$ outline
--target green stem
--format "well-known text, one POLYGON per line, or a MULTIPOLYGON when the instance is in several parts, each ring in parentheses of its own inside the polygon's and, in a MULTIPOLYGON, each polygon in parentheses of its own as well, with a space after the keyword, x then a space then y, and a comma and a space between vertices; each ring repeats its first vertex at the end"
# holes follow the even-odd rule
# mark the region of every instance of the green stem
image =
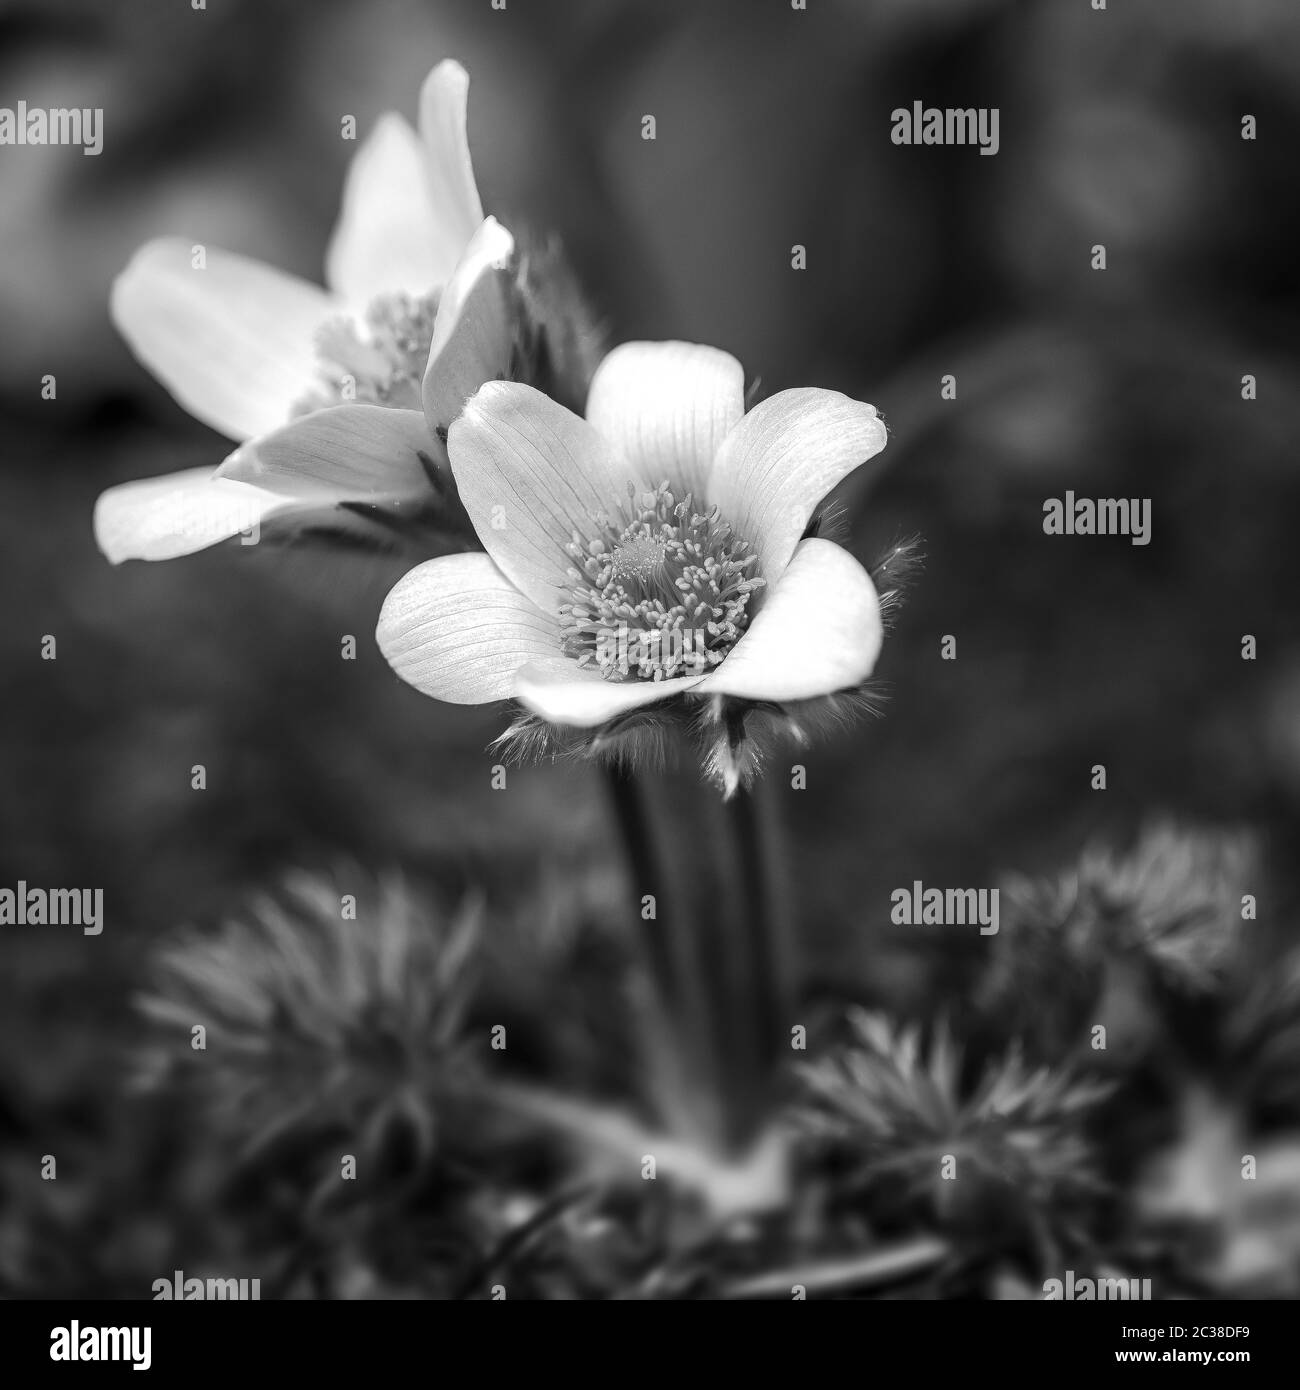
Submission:
POLYGON ((743 926, 752 970, 753 1016, 757 1032, 755 1047, 763 1069, 770 1071, 785 1055, 797 1001, 796 946, 789 890, 789 879, 779 818, 770 790, 763 783, 749 791, 740 791, 726 804, 732 823, 745 905, 743 926))
POLYGON ((713 1068, 708 1034, 709 1018, 696 949, 700 927, 690 897, 673 871, 674 857, 670 834, 672 818, 653 795, 648 779, 636 777, 620 768, 605 769, 611 804, 618 822, 631 881, 631 909, 648 975, 651 997, 641 999, 639 1020, 652 1073, 650 1083, 662 1119, 675 1115, 680 1123, 707 1126, 708 1097, 722 1081, 713 1068), (642 902, 648 896, 654 899, 653 913, 648 916, 642 902))
POLYGON ((668 906, 670 884, 661 864, 663 847, 658 841, 646 796, 634 777, 619 767, 606 769, 609 794, 619 824, 624 850, 632 876, 634 895, 638 900, 637 920, 642 923, 641 941, 651 973, 658 986, 662 1002, 667 1008, 679 1003, 683 987, 681 977, 684 964, 672 950, 669 938, 656 927, 658 902, 668 906), (656 919, 648 921, 640 910, 640 897, 652 894, 656 900, 656 919))
POLYGON ((770 1116, 774 1074, 787 1046, 796 997, 790 910, 776 815, 769 795, 741 793, 725 804, 701 785, 610 772, 610 800, 621 827, 634 887, 634 908, 654 997, 650 1015, 649 1051, 664 1109, 704 1130, 713 1144, 730 1149, 743 1149, 770 1116), (645 920, 640 903, 647 893, 655 896, 655 917, 645 920))

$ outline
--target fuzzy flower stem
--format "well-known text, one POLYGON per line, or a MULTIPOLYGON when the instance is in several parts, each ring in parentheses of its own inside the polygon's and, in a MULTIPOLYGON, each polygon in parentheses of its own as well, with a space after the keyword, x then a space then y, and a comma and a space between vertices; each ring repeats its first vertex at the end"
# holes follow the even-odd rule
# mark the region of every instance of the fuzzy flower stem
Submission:
POLYGON ((606 766, 606 780, 632 878, 631 901, 652 993, 642 1020, 648 1055, 655 1071, 651 1083, 664 1110, 692 1107, 691 1093, 702 1083, 706 1092, 720 1084, 722 1078, 699 1072, 700 1063, 710 1056, 707 1013, 692 937, 693 919, 669 867, 672 857, 662 832, 666 818, 659 815, 647 781, 622 768, 606 766), (641 906, 646 894, 655 899, 655 916, 647 920, 641 906))
MULTIPOLYGON (((658 898, 668 887, 666 876, 660 872, 658 861, 659 856, 647 800, 634 775, 622 768, 605 766, 609 796, 619 823, 624 850, 636 886, 658 898)), ((638 918, 646 929, 641 934, 642 945, 664 1004, 669 1005, 678 999, 680 983, 677 977, 681 963, 672 959, 672 953, 663 933, 638 913, 638 918)))
POLYGON ((719 1146, 739 1149, 752 1140, 770 1113, 773 1074, 793 1020, 789 911, 772 805, 746 792, 726 804, 697 786, 610 772, 610 799, 621 826, 634 881, 633 902, 654 996, 647 1042, 662 1097, 682 1121, 704 1129, 719 1146), (640 907, 646 895, 655 896, 655 916, 647 921, 640 907))
POLYGON ((739 956, 751 965, 752 1016, 756 1027, 755 1049, 765 1069, 773 1067, 781 1056, 782 1039, 790 1038, 796 994, 794 939, 787 867, 779 817, 768 783, 760 781, 748 790, 742 790, 724 804, 734 839, 740 878, 740 899, 745 905, 738 924, 744 937, 735 944, 739 956))

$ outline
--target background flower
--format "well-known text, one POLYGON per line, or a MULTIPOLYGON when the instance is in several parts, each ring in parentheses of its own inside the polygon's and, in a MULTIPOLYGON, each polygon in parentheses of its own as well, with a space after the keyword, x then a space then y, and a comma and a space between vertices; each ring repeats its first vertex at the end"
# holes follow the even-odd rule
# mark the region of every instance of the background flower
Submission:
POLYGON ((455 351, 463 310, 479 282, 504 269, 514 250, 513 239, 492 219, 484 221, 465 132, 469 76, 459 64, 446 60, 431 70, 419 93, 419 135, 395 112, 378 119, 349 166, 338 220, 325 257, 325 288, 241 256, 172 236, 147 242, 113 284, 112 317, 134 352, 191 414, 242 444, 213 474, 198 469, 114 487, 100 497, 95 508, 96 539, 110 560, 175 558, 242 532, 257 539, 261 523, 329 511, 340 503, 413 508, 437 500, 438 422, 422 417, 423 384, 436 337, 440 372, 460 383, 468 372, 476 383, 509 368, 508 321, 500 308, 497 355, 461 364, 455 351), (434 326, 445 295, 442 330, 434 326))

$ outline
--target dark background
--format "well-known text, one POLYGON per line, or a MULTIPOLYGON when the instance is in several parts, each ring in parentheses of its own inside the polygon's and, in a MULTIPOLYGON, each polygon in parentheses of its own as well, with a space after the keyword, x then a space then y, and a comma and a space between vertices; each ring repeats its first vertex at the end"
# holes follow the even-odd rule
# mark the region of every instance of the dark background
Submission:
POLYGON ((791 385, 829 385, 877 405, 892 428, 880 475, 844 495, 855 553, 869 562, 899 536, 920 534, 927 560, 880 658, 885 714, 807 755, 808 789, 783 797, 795 848, 800 922, 822 985, 897 1005, 920 989, 917 962, 884 937, 894 886, 990 884, 1005 872, 1053 870, 1095 838, 1122 846, 1151 818, 1259 834, 1273 928, 1288 930, 1300 802, 1297 305, 1300 10, 1289 0, 1052 0, 829 0, 708 3, 488 0, 151 3, 0 4, 0 104, 104 106, 104 150, 0 148, 0 774, 0 883, 102 886, 108 925, 97 939, 49 928, 0 928, 0 1286, 18 1290, 142 1294, 139 1274, 186 1252, 162 1197, 177 1136, 135 1129, 121 1078, 152 943, 182 922, 214 922, 290 867, 399 866, 451 895, 472 884, 526 915, 541 870, 589 909, 609 899, 613 840, 598 778, 582 766, 513 771, 506 794, 489 789, 499 713, 428 702, 393 678, 370 640, 379 603, 405 564, 317 547, 222 548, 164 565, 108 566, 90 535, 94 497, 112 483, 221 459, 224 442, 190 420, 134 362, 106 316, 109 282, 143 239, 177 232, 317 278, 348 154, 338 116, 413 110, 420 80, 438 58, 455 55, 471 70, 470 138, 484 206, 512 227, 558 231, 614 339, 674 336, 735 353, 765 394, 791 385), (1001 151, 893 146, 890 110, 912 104, 999 107, 1001 151), (1044 537, 1042 502, 1065 493, 1152 498, 1153 539, 1044 537), (37 1181, 40 1154, 70 1155, 53 1196, 37 1181), (343 633, 358 635, 359 660, 338 660, 343 633), (33 1235, 36 1207, 63 1234, 33 1235), (643 113, 657 116, 657 141, 639 138, 643 113), (39 399, 43 374, 57 376, 57 401, 39 399), (792 244, 807 246, 807 271, 790 269, 792 244), (208 790, 189 788, 196 762, 208 766, 208 790), (957 636, 958 660, 939 659, 944 634, 957 636), (57 661, 39 659, 44 634, 57 637, 57 661), (1106 244, 1107 270, 1090 269, 1093 244, 1106 244))

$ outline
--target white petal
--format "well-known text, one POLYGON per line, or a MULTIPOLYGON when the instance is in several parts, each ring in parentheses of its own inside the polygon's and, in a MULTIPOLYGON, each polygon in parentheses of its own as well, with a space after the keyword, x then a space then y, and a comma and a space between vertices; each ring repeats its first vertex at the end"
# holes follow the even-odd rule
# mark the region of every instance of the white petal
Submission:
POLYGON ((386 598, 377 625, 378 646, 397 674, 422 693, 455 704, 479 704, 511 697, 515 689, 515 672, 529 660, 546 659, 556 654, 560 640, 557 620, 543 613, 513 587, 486 555, 476 553, 447 556, 425 562, 404 576, 386 598))
POLYGON ((644 486, 592 426, 532 387, 510 382, 491 382, 482 387, 452 426, 449 437, 449 458, 463 504, 488 554, 521 591, 547 612, 556 612, 571 561, 564 551, 575 530, 585 537, 595 535, 601 517, 619 517, 628 502, 628 483, 644 491, 644 486))
POLYGON ((460 64, 448 59, 436 65, 425 79, 419 101, 419 127, 433 203, 438 212, 439 252, 446 262, 445 281, 484 217, 474 175, 467 134, 468 74, 460 64))
POLYGON ((113 565, 128 559, 163 560, 193 553, 244 532, 251 541, 258 539, 260 522, 293 506, 286 498, 243 483, 217 479, 207 466, 163 476, 124 483, 106 490, 95 502, 93 524, 97 545, 113 565))
POLYGON ((704 678, 699 694, 730 694, 755 700, 803 700, 849 688, 865 680, 874 667, 883 639, 879 602, 868 572, 843 548, 819 538, 803 540, 746 633, 716 670, 704 678))
POLYGON ((771 585, 781 574, 817 505, 836 484, 886 445, 886 428, 873 407, 832 391, 804 387, 779 393, 750 410, 722 444, 708 483, 708 500, 719 507, 724 519, 759 552, 761 574, 771 585))
POLYGON ((274 428, 289 419, 291 406, 316 386, 315 330, 339 310, 323 289, 254 260, 207 247, 205 268, 192 268, 193 244, 179 238, 163 238, 144 245, 114 282, 110 302, 112 319, 136 356, 192 415, 234 440, 242 440, 274 428))
POLYGON ((617 347, 603 359, 592 380, 586 410, 587 419, 655 484, 669 479, 677 492, 691 491, 702 511, 708 477, 715 457, 729 431, 740 421, 744 410, 744 379, 741 364, 729 354, 709 346, 672 342, 631 342, 617 347))
POLYGON ((222 463, 217 475, 256 486, 284 497, 327 503, 344 500, 399 501, 427 497, 432 487, 418 454, 435 448, 421 411, 358 404, 331 407, 315 411, 239 448, 222 463))
POLYGON ((424 409, 431 428, 445 435, 468 399, 487 381, 505 377, 510 369, 512 341, 508 267, 515 245, 512 235, 491 216, 479 226, 441 297, 423 387, 424 409))
POLYGON ((406 120, 393 112, 381 116, 352 159, 345 180, 341 210, 326 253, 325 282, 348 303, 352 312, 359 315, 377 295, 402 291, 421 296, 439 288, 450 275, 457 255, 447 249, 447 235, 430 186, 422 142, 406 120))
POLYGON ((553 724, 578 727, 595 727, 630 711, 694 689, 707 677, 679 677, 657 682, 638 680, 615 682, 578 666, 574 660, 559 655, 544 660, 531 662, 516 674, 514 695, 533 713, 553 724))

